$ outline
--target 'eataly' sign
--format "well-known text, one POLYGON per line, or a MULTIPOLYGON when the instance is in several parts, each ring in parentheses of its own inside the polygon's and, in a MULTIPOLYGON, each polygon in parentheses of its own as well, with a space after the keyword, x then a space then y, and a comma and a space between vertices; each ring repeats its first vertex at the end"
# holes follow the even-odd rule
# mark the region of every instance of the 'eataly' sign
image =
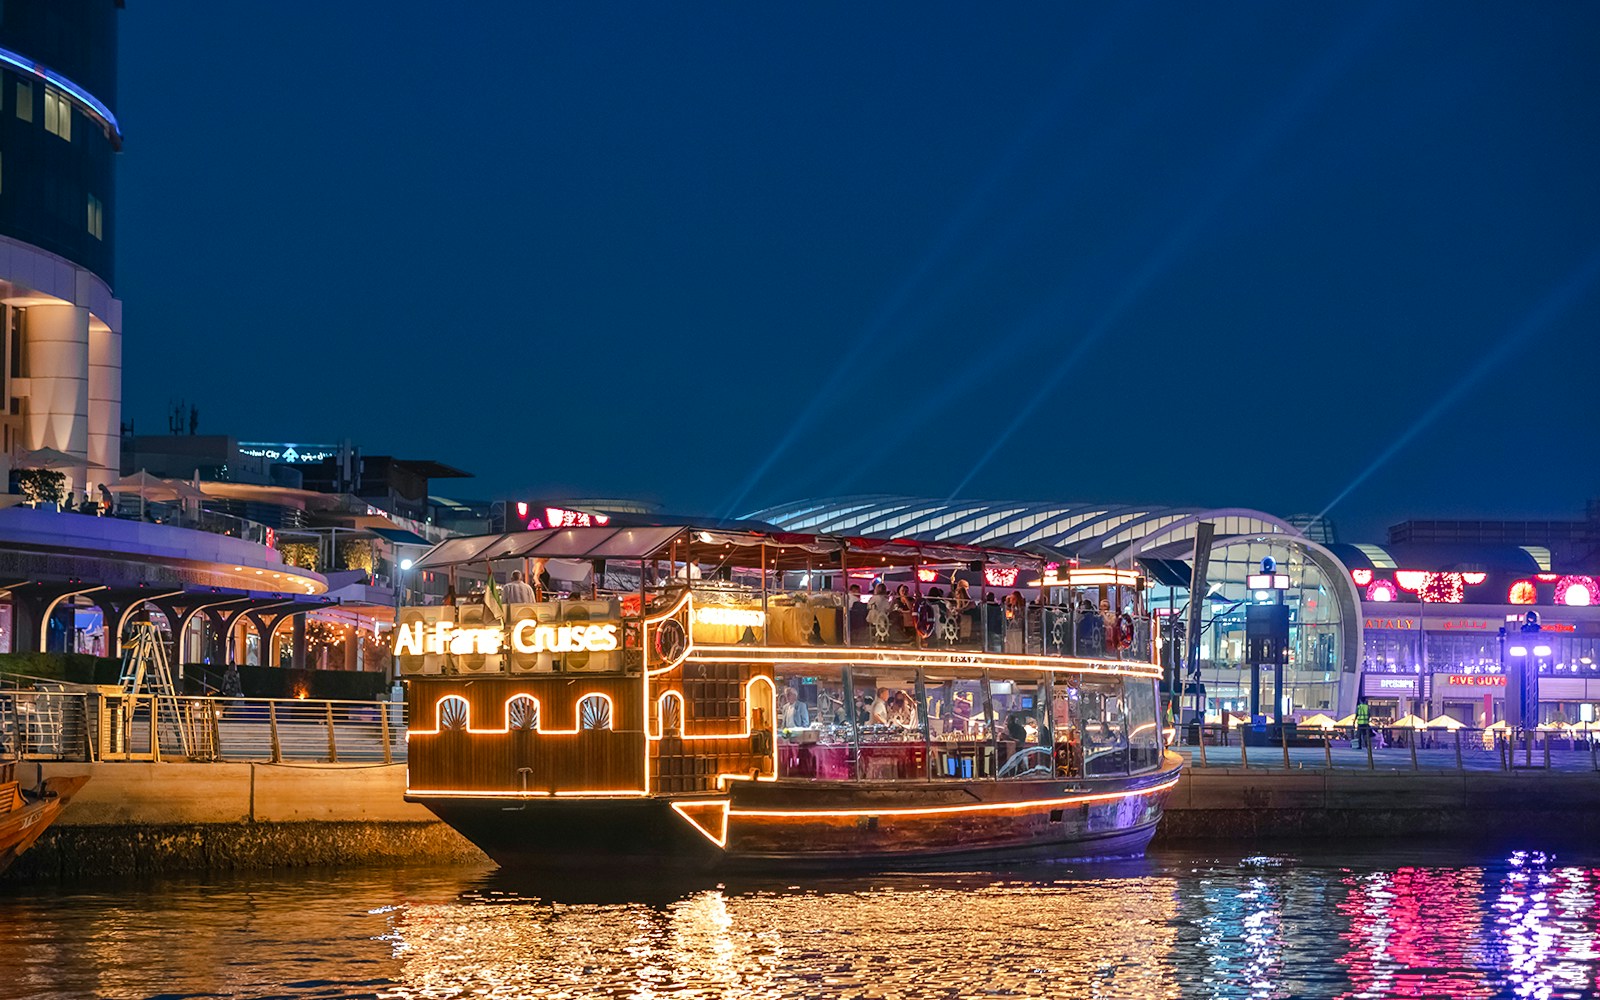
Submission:
MULTIPOLYGON (((492 654, 500 652, 506 640, 506 631, 491 627, 460 627, 451 622, 441 621, 432 623, 417 622, 400 626, 396 633, 395 651, 397 655, 492 654)), ((610 651, 617 649, 617 626, 613 624, 576 625, 547 625, 533 619, 522 619, 513 623, 510 632, 510 646, 516 652, 525 654, 610 651)))

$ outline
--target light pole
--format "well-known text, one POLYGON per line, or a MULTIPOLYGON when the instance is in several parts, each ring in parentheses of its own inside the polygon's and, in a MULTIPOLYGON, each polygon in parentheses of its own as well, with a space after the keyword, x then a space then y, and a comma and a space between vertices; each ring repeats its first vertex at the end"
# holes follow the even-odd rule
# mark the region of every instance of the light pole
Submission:
POLYGON ((1250 711, 1254 721, 1263 716, 1260 703, 1260 667, 1270 664, 1274 672, 1274 718, 1281 728, 1285 711, 1284 700, 1284 672, 1288 642, 1288 608, 1283 595, 1290 587, 1289 575, 1276 572, 1276 562, 1271 556, 1261 559, 1261 573, 1247 576, 1246 585, 1254 599, 1246 610, 1246 634, 1248 658, 1251 674, 1250 711))
POLYGON ((1542 639, 1542 628, 1537 611, 1528 611, 1516 635, 1506 635, 1502 629, 1502 672, 1507 678, 1506 708, 1508 725, 1522 730, 1524 741, 1529 739, 1528 734, 1538 726, 1539 698, 1538 693, 1539 681, 1538 674, 1541 664, 1548 661, 1552 652, 1551 646, 1542 639))
POLYGON ((413 560, 408 557, 397 559, 392 588, 394 601, 393 627, 391 631, 391 674, 389 679, 392 685, 400 676, 397 647, 393 640, 400 625, 400 615, 403 604, 403 586, 404 574, 413 567, 413 560))

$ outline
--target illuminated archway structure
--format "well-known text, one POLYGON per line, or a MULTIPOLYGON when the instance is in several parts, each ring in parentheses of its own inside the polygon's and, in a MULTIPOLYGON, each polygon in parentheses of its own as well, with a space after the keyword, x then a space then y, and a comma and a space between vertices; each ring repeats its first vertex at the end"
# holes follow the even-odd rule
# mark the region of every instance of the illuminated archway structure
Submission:
POLYGON ((1261 559, 1271 555, 1293 583, 1287 596, 1292 612, 1289 688, 1295 707, 1349 713, 1357 697, 1359 656, 1362 645, 1361 597, 1343 563, 1330 551, 1278 516, 1246 508, 1169 507, 1104 503, 1059 503, 993 500, 958 501, 876 494, 799 501, 754 511, 746 515, 786 530, 1033 549, 1088 563, 1143 567, 1154 580, 1150 606, 1181 612, 1189 602, 1188 582, 1196 528, 1203 521, 1215 525, 1202 617, 1201 674, 1210 711, 1237 709, 1248 696, 1248 672, 1242 669, 1247 575, 1258 571, 1261 559))

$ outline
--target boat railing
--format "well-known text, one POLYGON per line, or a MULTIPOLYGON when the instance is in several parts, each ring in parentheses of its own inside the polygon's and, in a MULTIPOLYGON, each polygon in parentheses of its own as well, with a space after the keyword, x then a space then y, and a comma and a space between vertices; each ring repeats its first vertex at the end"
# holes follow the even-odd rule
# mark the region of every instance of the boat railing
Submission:
POLYGON ((399 702, 134 695, 80 691, 0 691, 0 757, 19 760, 115 761, 203 761, 258 762, 304 761, 390 763, 406 759, 404 706, 399 702))
MULTIPOLYGON (((699 619, 693 625, 698 645, 793 645, 943 649, 1149 662, 1151 658, 1152 623, 1147 615, 1115 614, 1097 608, 1033 604, 1007 605, 994 601, 959 600, 950 595, 914 595, 907 606, 897 602, 887 607, 837 591, 778 591, 766 593, 717 581, 694 582, 690 587, 699 619)), ((644 605, 652 611, 671 607, 684 594, 683 583, 652 589, 644 605)))

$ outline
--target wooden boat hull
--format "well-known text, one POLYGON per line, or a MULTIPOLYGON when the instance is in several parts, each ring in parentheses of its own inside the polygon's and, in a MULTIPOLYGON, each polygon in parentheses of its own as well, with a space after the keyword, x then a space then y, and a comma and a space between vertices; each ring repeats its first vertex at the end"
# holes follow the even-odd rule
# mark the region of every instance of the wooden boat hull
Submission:
POLYGON ((434 812, 506 868, 535 870, 688 868, 750 870, 932 867, 1038 859, 1065 860, 1138 855, 1154 836, 1166 790, 1175 785, 1182 762, 1170 753, 1162 768, 1145 774, 1066 781, 735 782, 721 795, 596 798, 418 798, 434 812))
POLYGON ((56 776, 45 781, 42 795, 36 798, 24 796, 18 789, 15 782, 0 784, 0 798, 6 798, 7 809, 0 813, 0 872, 4 871, 20 854, 30 848, 60 814, 74 795, 88 780, 88 776, 56 776))

